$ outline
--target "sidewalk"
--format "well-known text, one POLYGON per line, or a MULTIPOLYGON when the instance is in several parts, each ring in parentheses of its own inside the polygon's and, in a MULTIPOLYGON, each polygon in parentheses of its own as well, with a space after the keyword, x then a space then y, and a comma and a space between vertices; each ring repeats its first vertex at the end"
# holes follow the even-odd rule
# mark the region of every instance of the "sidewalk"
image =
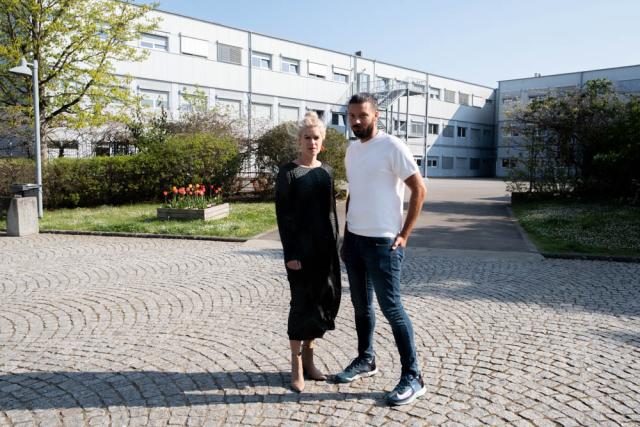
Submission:
MULTIPOLYGON (((534 248, 523 238, 514 220, 508 212, 509 198, 503 181, 494 179, 438 179, 430 178, 427 183, 427 198, 420 216, 409 241, 409 247, 454 250, 479 250, 513 252, 535 252, 534 248)), ((339 202, 337 207, 340 232, 344 230, 345 216, 345 202, 339 202)), ((259 240, 279 240, 277 229, 259 237, 259 240)), ((405 193, 405 202, 410 198, 408 189, 405 193)), ((409 205, 405 203, 405 209, 409 205)))

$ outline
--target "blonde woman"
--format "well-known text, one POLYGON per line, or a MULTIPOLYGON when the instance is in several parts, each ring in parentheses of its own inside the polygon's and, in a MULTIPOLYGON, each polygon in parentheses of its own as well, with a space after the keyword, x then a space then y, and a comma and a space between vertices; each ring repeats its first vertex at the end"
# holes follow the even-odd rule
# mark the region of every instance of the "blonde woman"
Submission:
POLYGON ((341 293, 340 270, 338 252, 338 227, 335 204, 334 183, 331 168, 316 158, 322 150, 326 131, 324 124, 313 111, 306 114, 299 126, 298 133, 299 154, 296 159, 280 167, 276 185, 276 209, 278 226, 284 253, 284 260, 291 292, 291 298, 287 332, 289 337, 292 361, 291 386, 294 391, 301 392, 304 388, 304 375, 313 380, 326 380, 326 376, 315 367, 314 360, 315 340, 322 337, 326 331, 335 329, 334 321, 338 311, 341 293))

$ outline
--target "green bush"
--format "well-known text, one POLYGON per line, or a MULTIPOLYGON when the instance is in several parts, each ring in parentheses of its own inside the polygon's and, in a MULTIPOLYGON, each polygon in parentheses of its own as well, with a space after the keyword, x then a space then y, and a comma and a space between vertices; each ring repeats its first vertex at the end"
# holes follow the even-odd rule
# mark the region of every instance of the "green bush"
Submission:
MULTIPOLYGON (((269 189, 273 187, 279 167, 293 160, 298 156, 299 148, 297 140, 297 126, 295 122, 284 122, 268 131, 257 140, 256 157, 257 166, 267 174, 263 177, 269 189)), ((327 128, 324 143, 324 151, 318 156, 319 160, 329 165, 333 168, 336 182, 346 181, 346 173, 344 165, 344 158, 348 142, 344 135, 332 128, 327 128)))
POLYGON ((60 158, 46 162, 44 169, 44 203, 49 208, 62 207, 93 206, 106 204, 113 205, 162 199, 162 190, 167 190, 173 185, 181 186, 190 183, 200 183, 213 184, 227 189, 240 168, 240 160, 237 145, 233 140, 202 134, 193 135, 176 135, 168 137, 164 144, 158 144, 148 151, 131 156, 98 157, 78 159, 60 158))
POLYGON ((181 185, 189 183, 214 183, 228 190, 233 180, 239 171, 241 164, 241 159, 236 141, 230 137, 219 137, 204 133, 200 134, 183 134, 168 136, 164 144, 153 146, 145 155, 150 168, 154 168, 159 188, 168 188, 172 185, 181 185))
POLYGON ((10 185, 16 183, 36 183, 35 172, 35 162, 32 160, 19 158, 21 159, 0 159, 0 197, 7 197, 11 195, 10 190, 10 185))
POLYGON ((332 128, 327 128, 326 137, 324 143, 325 150, 317 157, 323 162, 327 163, 333 168, 335 183, 342 183, 346 182, 346 172, 344 160, 348 143, 348 141, 343 134, 332 128))

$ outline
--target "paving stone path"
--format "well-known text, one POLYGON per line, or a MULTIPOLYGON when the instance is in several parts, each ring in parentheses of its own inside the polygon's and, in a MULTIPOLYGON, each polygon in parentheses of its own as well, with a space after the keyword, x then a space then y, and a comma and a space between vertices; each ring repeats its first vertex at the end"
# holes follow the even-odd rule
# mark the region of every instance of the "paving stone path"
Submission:
MULTIPOLYGON (((416 249, 408 252, 404 272, 404 303, 413 320, 422 368, 427 384, 427 394, 410 407, 387 408, 382 397, 398 381, 399 361, 388 325, 380 315, 375 339, 380 375, 348 385, 309 381, 304 394, 289 392, 289 350, 285 331, 289 292, 278 248, 202 241, 47 235, 24 238, 0 237, 0 425, 263 425, 280 426, 317 424, 350 426, 371 425, 549 425, 640 425, 640 264, 542 259, 536 255, 514 256, 499 253, 416 249)), ((336 372, 354 356, 355 336, 346 280, 337 328, 318 344, 319 366, 327 372, 336 372)))

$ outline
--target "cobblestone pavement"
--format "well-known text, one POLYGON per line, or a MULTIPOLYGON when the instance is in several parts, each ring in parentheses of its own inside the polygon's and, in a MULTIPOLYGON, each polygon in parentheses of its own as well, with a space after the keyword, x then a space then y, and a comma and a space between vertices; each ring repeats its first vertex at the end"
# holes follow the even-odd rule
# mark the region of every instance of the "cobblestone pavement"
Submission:
MULTIPOLYGON (((289 351, 285 332, 289 293, 279 249, 242 244, 198 241, 50 235, 23 238, 0 237, 0 425, 292 425, 313 424, 354 426, 367 425, 640 425, 640 265, 591 261, 543 260, 537 256, 428 250, 409 251, 405 262, 404 303, 414 323, 419 354, 427 385, 427 394, 409 407, 386 408, 382 394, 395 386, 399 371, 399 361, 388 325, 380 315, 375 338, 380 375, 345 385, 309 381, 304 394, 289 392, 289 351)), ((319 342, 317 353, 321 368, 335 373, 354 356, 355 336, 348 291, 345 281, 343 302, 336 329, 319 342)))

